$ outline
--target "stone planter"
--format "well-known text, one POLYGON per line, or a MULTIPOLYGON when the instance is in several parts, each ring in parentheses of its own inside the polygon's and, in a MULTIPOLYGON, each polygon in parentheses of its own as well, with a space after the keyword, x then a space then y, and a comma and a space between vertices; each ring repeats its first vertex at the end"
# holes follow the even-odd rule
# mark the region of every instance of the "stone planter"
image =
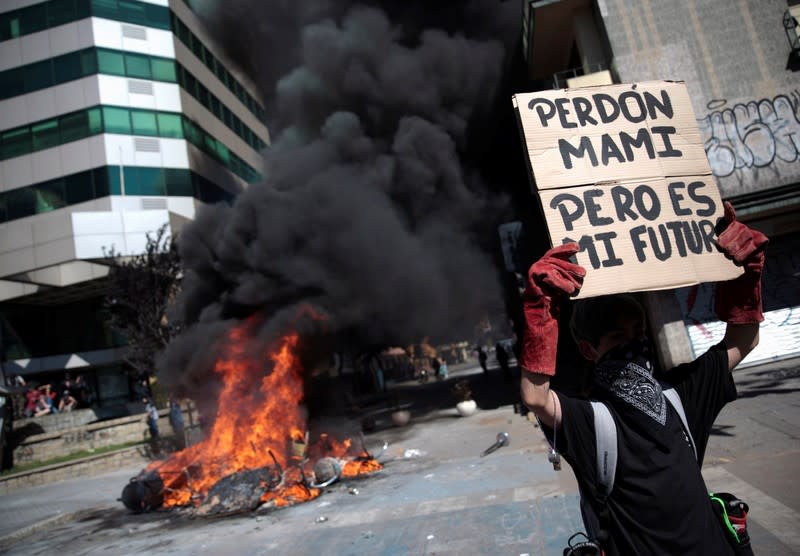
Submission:
POLYGON ((406 410, 396 410, 391 413, 391 419, 394 426, 400 427, 404 426, 408 424, 410 420, 410 411, 406 410))
POLYGON ((477 410, 477 403, 473 400, 467 400, 456 403, 456 408, 459 414, 464 417, 470 416, 474 414, 477 410))

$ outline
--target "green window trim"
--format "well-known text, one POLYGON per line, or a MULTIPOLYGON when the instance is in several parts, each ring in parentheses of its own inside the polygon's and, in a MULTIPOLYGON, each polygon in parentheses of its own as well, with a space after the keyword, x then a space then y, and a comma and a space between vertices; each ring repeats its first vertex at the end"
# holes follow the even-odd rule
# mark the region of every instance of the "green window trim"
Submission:
MULTIPOLYGON (((120 194, 120 166, 104 166, 0 193, 0 223, 52 211, 61 208, 103 197, 120 194)), ((146 196, 190 196, 207 203, 231 202, 235 195, 204 177, 188 169, 178 169, 124 166, 121 171, 124 177, 126 194, 146 196)))
POLYGON ((0 14, 0 42, 13 39, 50 28, 87 18, 91 16, 125 22, 170 31, 170 10, 166 7, 133 0, 50 0, 0 14))
POLYGON ((246 181, 252 183, 261 179, 260 173, 231 151, 229 147, 218 140, 193 121, 179 113, 158 111, 103 105, 62 115, 4 131, 0 135, 0 160, 21 156, 101 133, 136 135, 172 138, 183 138, 200 149, 246 181))
POLYGON ((266 122, 266 112, 257 100, 248 93, 244 87, 230 72, 207 48, 202 42, 174 12, 170 12, 173 32, 179 39, 194 55, 200 61, 210 70, 225 87, 229 89, 260 122, 266 122))
POLYGON ((215 117, 223 123, 255 151, 262 151, 267 145, 254 131, 249 128, 187 70, 173 59, 145 55, 129 52, 93 47, 58 56, 35 64, 23 66, 0 72, 0 100, 23 94, 34 89, 38 90, 98 73, 118 76, 148 79, 166 82, 177 83, 199 102, 215 117))

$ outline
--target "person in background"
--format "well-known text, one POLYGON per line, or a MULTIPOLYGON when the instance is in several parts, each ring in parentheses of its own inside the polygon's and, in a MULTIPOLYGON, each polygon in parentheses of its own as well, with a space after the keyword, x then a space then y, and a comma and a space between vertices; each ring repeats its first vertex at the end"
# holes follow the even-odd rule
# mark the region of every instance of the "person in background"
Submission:
POLYGON ((174 396, 170 396, 169 401, 169 421, 174 433, 175 437, 176 446, 178 450, 183 450, 186 446, 184 420, 180 402, 174 396))
POLYGON ((484 376, 487 380, 489 376, 487 362, 488 356, 486 352, 482 346, 478 346, 477 350, 479 363, 483 371, 484 376))
POLYGON ((502 370, 505 382, 510 382, 512 378, 509 365, 509 355, 502 342, 497 342, 495 346, 495 350, 496 358, 502 370))
POLYGON ((144 397, 142 400, 145 405, 146 419, 150 435, 152 440, 157 440, 160 436, 158 425, 158 417, 159 419, 158 411, 154 403, 150 398, 144 397))
POLYGON ((73 410, 77 408, 78 402, 76 398, 72 396, 69 390, 64 390, 58 405, 58 410, 62 412, 68 412, 73 410))
POLYGON ((40 395, 38 396, 34 416, 38 417, 57 412, 57 408, 54 404, 54 394, 51 390, 51 384, 46 384, 39 387, 40 395))

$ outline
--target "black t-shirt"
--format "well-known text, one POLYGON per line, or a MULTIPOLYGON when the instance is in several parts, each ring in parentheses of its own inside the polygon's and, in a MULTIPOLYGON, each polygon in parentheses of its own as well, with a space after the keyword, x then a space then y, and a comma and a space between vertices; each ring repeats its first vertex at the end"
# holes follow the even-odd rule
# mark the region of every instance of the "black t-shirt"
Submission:
MULTIPOLYGON (((693 362, 676 367, 658 378, 675 387, 681 398, 691 433, 697 448, 697 459, 685 434, 678 413, 667 403, 667 419, 663 428, 642 412, 616 399, 604 399, 617 425, 618 455, 614 486, 607 503, 610 538, 605 554, 638 555, 724 555, 733 553, 711 506, 700 468, 712 425, 722 407, 736 398, 736 389, 729 371, 726 348, 720 343, 693 362)), ((587 519, 595 524, 601 506, 598 499, 596 448, 593 411, 588 401, 558 394, 562 410, 561 426, 556 439, 556 447, 573 469, 580 487, 587 519)), ((552 431, 545 430, 552 443, 552 431)))

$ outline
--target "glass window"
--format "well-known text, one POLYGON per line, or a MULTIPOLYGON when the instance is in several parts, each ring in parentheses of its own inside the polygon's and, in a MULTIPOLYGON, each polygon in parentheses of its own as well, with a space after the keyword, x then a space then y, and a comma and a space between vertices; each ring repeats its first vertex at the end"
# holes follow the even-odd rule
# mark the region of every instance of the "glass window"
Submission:
POLYGON ((130 77, 150 79, 152 75, 150 68, 150 61, 147 56, 136 54, 128 53, 124 55, 125 61, 126 75, 130 77))
POLYGON ((149 26, 167 30, 171 30, 170 21, 170 10, 165 7, 148 3, 144 3, 144 7, 146 23, 149 26))
POLYGON ((79 111, 59 117, 59 125, 61 132, 61 140, 65 143, 87 137, 89 135, 88 122, 88 115, 87 111, 79 111))
POLYGON ((182 119, 184 135, 187 140, 191 143, 198 147, 202 147, 202 135, 197 127, 194 123, 187 119, 184 118, 182 119))
POLYGON ((176 82, 176 75, 175 64, 172 60, 160 59, 152 59, 151 62, 152 74, 152 78, 156 80, 172 82, 176 82))
POLYGON ((207 88, 203 84, 198 82, 197 89, 198 87, 198 94, 197 98, 203 106, 210 110, 210 103, 209 92, 207 88))
POLYGON ((11 31, 11 21, 17 11, 13 11, 0 14, 0 41, 4 41, 13 38, 11 31))
POLYGON ((190 171, 183 169, 173 169, 167 168, 163 170, 166 188, 166 194, 170 196, 193 196, 193 191, 190 171))
POLYGON ((138 170, 137 182, 138 190, 138 194, 143 195, 166 195, 166 191, 164 181, 164 174, 162 168, 144 168, 140 167, 138 170))
POLYGON ((35 151, 52 147, 59 144, 59 129, 57 118, 40 122, 31 125, 33 143, 32 150, 35 151))
POLYGON ((107 167, 100 167, 102 168, 97 168, 91 171, 92 177, 92 182, 94 193, 94 198, 104 197, 110 195, 109 171, 107 167))
POLYGON ((183 133, 180 116, 176 114, 159 113, 157 114, 158 128, 158 135, 164 137, 183 138, 183 133))
POLYGON ((184 88, 190 93, 192 97, 197 98, 198 93, 197 92, 197 87, 198 83, 194 76, 187 71, 185 74, 185 84, 184 88))
POLYGON ((91 0, 75 0, 75 20, 83 19, 89 17, 91 14, 91 0))
POLYGON ((131 111, 131 118, 133 126, 133 133, 137 135, 158 136, 158 130, 155 113, 148 111, 137 111, 131 111))
POLYGON ((16 190, 12 190, 6 193, 6 198, 8 219, 11 220, 35 214, 36 210, 36 195, 32 188, 28 187, 24 187, 16 190))
POLYGON ((20 10, 20 34, 31 34, 45 29, 47 25, 46 2, 32 5, 20 10))
POLYGON ((97 56, 95 50, 90 48, 80 52, 81 75, 85 76, 97 73, 97 56))
POLYGON ((243 132, 242 131, 243 127, 244 127, 241 121, 237 116, 233 116, 233 129, 236 134, 236 135, 241 136, 243 132))
POLYGON ((230 154, 228 148, 220 141, 215 141, 216 145, 216 154, 226 165, 229 164, 230 158, 230 154))
POLYGON ((101 109, 97 107, 87 110, 88 122, 88 131, 89 135, 93 135, 98 134, 103 132, 103 123, 101 109))
POLYGON ((46 60, 44 61, 27 65, 24 69, 25 88, 26 92, 39 90, 53 85, 52 64, 52 60, 46 60))
POLYGON ((6 159, 22 155, 31 152, 31 138, 29 129, 26 125, 25 127, 13 129, 2 133, 2 158, 6 159))
POLYGON ((124 0, 118 0, 118 13, 117 18, 127 22, 145 25, 148 24, 144 5, 137 2, 132 2, 124 0))
POLYGON ((223 116, 222 115, 222 107, 221 103, 217 97, 213 94, 209 94, 210 98, 211 107, 211 111, 217 118, 221 120, 223 116))
POLYGON ((233 115, 229 108, 223 105, 222 108, 222 119, 227 127, 232 128, 232 119, 233 115))
MULTIPOLYGON (((108 189, 106 195, 120 195, 121 193, 120 166, 107 166, 105 169, 105 180, 107 181, 106 185, 108 189)), ((97 181, 95 185, 97 193, 97 181)), ((97 197, 102 196, 98 194, 97 197)))
POLYGON ((213 73, 215 72, 215 59, 212 53, 208 49, 205 45, 202 45, 203 53, 201 60, 202 60, 209 70, 213 73))
MULTIPOLYGON (((8 219, 6 203, 6 194, 0 194, 0 223, 7 221, 8 219)), ((4 40, 1 36, 0 40, 4 40)))
POLYGON ((62 179, 56 179, 33 186, 36 198, 36 213, 48 212, 62 207, 66 205, 64 190, 64 185, 62 179))
POLYGON ((21 24, 21 17, 19 13, 17 13, 16 16, 11 19, 9 23, 10 31, 10 36, 13 38, 19 37, 22 33, 21 24))
POLYGON ((77 14, 76 13, 75 0, 49 0, 47 3, 47 27, 54 27, 75 20, 77 14))
POLYGON ((99 49, 97 54, 98 56, 98 64, 99 72, 112 75, 125 76, 125 68, 123 55, 120 53, 99 49))
POLYGON ((64 177, 64 182, 65 196, 66 204, 70 205, 90 200, 94 198, 94 193, 92 185, 92 171, 86 171, 64 177))
POLYGON ((108 107, 103 107, 102 110, 103 114, 104 130, 108 133, 118 133, 131 134, 130 115, 127 109, 108 107))
POLYGON ((192 40, 191 49, 193 53, 199 60, 203 61, 204 46, 196 35, 192 34, 192 40))
POLYGON ((191 34, 188 28, 182 20, 178 19, 178 24, 177 29, 179 38, 186 46, 190 47, 191 43, 191 34))
POLYGON ((24 94, 25 90, 24 77, 24 70, 20 67, 9 70, 0 72, 0 99, 5 99, 24 94))
POLYGON ((118 18, 117 14, 118 10, 117 0, 91 0, 91 12, 93 16, 117 20, 118 18))
POLYGON ((81 52, 75 52, 66 55, 55 57, 53 61, 55 76, 55 83, 60 84, 82 77, 81 56, 81 52))

